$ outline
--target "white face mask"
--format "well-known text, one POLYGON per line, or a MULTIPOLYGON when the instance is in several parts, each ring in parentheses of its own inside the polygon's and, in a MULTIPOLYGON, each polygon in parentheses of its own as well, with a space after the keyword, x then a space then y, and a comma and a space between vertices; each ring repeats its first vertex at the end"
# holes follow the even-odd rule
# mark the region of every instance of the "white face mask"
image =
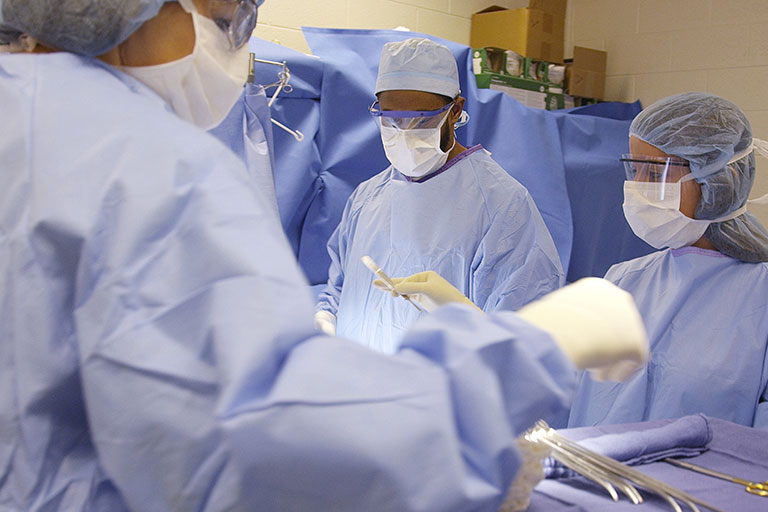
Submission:
POLYGON ((676 183, 657 183, 626 181, 624 185, 624 199, 623 208, 625 216, 631 228, 636 235, 650 245, 657 249, 668 247, 675 249, 691 245, 700 239, 711 223, 727 221, 746 212, 746 205, 733 213, 718 219, 710 220, 700 220, 689 218, 679 211, 681 195, 681 183, 693 179, 693 175, 689 174, 676 183))
POLYGON ((444 152, 440 149, 441 135, 441 130, 450 113, 449 109, 438 127, 426 129, 410 129, 402 130, 392 127, 380 125, 382 142, 387 158, 398 171, 411 178, 420 178, 444 165, 449 154, 456 142, 455 137, 451 148, 444 152))
POLYGON ((192 54, 168 63, 151 66, 124 66, 119 68, 124 72, 134 77, 158 93, 173 109, 178 116, 206 130, 213 128, 222 122, 241 95, 247 78, 249 49, 247 44, 235 51, 231 50, 226 34, 211 20, 185 7, 193 17, 196 40, 192 54))
POLYGON ((681 192, 681 182, 663 184, 657 183, 626 181, 624 185, 624 199, 623 208, 625 216, 631 228, 636 235, 650 245, 658 249, 666 247, 678 248, 690 245, 700 239, 703 235, 711 221, 691 219, 679 211, 681 192))

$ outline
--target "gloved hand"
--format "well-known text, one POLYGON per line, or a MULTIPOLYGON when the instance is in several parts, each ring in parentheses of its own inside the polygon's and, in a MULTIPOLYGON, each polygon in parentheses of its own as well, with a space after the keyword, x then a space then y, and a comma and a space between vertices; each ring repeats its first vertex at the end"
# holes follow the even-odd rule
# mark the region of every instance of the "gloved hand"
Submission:
POLYGON ((585 278, 549 294, 525 306, 516 313, 525 320, 550 333, 559 347, 578 368, 589 370, 595 380, 624 380, 646 363, 649 351, 647 337, 642 320, 631 295, 606 280, 597 278, 585 278))
POLYGON ((543 461, 552 451, 546 444, 529 441, 525 438, 525 434, 521 434, 516 440, 519 453, 522 459, 520 466, 514 480, 508 489, 504 500, 498 512, 521 512, 528 509, 534 487, 544 478, 543 461))
MULTIPOLYGON (((435 271, 427 271, 412 275, 406 278, 392 278, 396 289, 392 292, 393 296, 406 295, 417 303, 428 312, 436 309, 440 306, 452 302, 470 305, 479 311, 482 311, 457 289, 435 271)), ((373 280, 373 285, 385 291, 391 291, 388 285, 380 279, 373 280)))
POLYGON ((325 310, 321 310, 316 312, 314 316, 315 328, 320 331, 330 336, 335 336, 336 332, 336 316, 325 310))

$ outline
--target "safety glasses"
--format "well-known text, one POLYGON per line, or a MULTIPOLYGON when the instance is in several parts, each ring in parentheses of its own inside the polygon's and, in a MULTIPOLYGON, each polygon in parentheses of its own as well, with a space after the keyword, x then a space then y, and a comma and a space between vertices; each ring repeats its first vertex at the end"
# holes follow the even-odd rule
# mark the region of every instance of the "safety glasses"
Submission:
POLYGON ((638 155, 624 154, 619 160, 624 164, 627 180, 632 181, 664 184, 675 183, 684 178, 686 181, 693 178, 690 171, 690 167, 688 162, 682 159, 674 157, 655 157, 644 155, 638 155))
POLYGON ((442 123, 447 111, 455 104, 451 102, 439 109, 430 111, 395 111, 381 110, 378 101, 376 99, 369 109, 370 114, 376 119, 380 121, 382 127, 395 128, 399 130, 428 129, 438 128, 442 123))
POLYGON ((245 45, 250 38, 253 31, 257 23, 258 9, 264 2, 264 0, 209 0, 209 6, 211 17, 221 29, 226 33, 232 49, 238 49, 245 45))

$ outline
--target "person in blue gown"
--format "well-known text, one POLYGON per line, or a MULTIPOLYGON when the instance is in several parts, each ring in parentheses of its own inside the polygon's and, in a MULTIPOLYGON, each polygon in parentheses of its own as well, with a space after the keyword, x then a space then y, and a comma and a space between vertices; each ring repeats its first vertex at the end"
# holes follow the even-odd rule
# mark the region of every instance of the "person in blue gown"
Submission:
POLYGON ((672 418, 699 412, 749 426, 768 429, 768 232, 745 206, 755 178, 754 146, 765 147, 763 142, 753 138, 748 118, 735 104, 709 93, 687 93, 664 98, 643 110, 630 127, 630 154, 623 157, 628 170, 624 201, 625 216, 636 235, 661 251, 612 266, 604 277, 632 294, 643 316, 651 345, 650 361, 642 371, 623 383, 594 382, 588 375, 581 375, 567 425, 578 426, 672 418))
POLYGON ((389 275, 406 275, 427 270, 436 271, 466 295, 484 311, 515 310, 564 284, 564 273, 554 243, 535 204, 527 190, 498 165, 480 145, 466 148, 455 139, 454 126, 462 121, 462 107, 456 62, 449 49, 428 39, 416 38, 384 45, 375 92, 378 100, 370 110, 380 124, 383 147, 392 165, 357 187, 347 202, 340 221, 327 244, 331 260, 328 283, 318 297, 316 318, 317 326, 390 354, 396 350, 402 333, 422 314, 403 299, 394 299, 370 287, 375 276, 360 260, 367 254, 389 275))
MULTIPOLYGON (((0 0, 0 38, 14 53, 0 53, 0 317, 0 507, 9 510, 51 511, 286 510, 496 510, 521 463, 514 439, 539 418, 550 419, 565 412, 574 372, 568 349, 545 329, 510 312, 487 316, 458 305, 437 310, 408 332, 397 355, 384 355, 353 342, 317 335, 312 320, 312 298, 276 218, 242 163, 228 148, 193 122, 226 113, 239 96, 237 69, 212 69, 242 48, 240 21, 255 20, 255 2, 128 0, 0 0), (127 68, 156 66, 153 70, 133 76, 127 68), (228 6, 211 25, 212 8, 228 6), (205 100, 217 90, 216 102, 205 100)), ((611 365, 628 354, 602 360, 611 365)))

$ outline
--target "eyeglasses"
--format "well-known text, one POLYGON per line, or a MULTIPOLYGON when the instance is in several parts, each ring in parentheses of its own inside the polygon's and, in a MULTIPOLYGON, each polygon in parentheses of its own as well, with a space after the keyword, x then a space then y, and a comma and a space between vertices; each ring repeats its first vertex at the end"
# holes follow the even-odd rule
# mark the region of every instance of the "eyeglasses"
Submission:
POLYGON ((441 108, 436 110, 426 111, 397 111, 381 110, 377 99, 369 108, 370 114, 375 118, 379 119, 382 126, 394 128, 401 130, 424 129, 431 129, 439 127, 443 120, 443 114, 451 108, 455 102, 452 101, 441 108))
POLYGON ((624 154, 619 160, 624 164, 627 180, 634 181, 656 183, 675 183, 690 174, 690 166, 688 162, 682 159, 675 157, 654 157, 643 155, 638 155, 624 154))
POLYGON ((238 49, 245 45, 250 38, 253 31, 257 23, 258 9, 264 2, 264 0, 209 0, 209 6, 211 17, 221 29, 226 33, 232 49, 238 49))

